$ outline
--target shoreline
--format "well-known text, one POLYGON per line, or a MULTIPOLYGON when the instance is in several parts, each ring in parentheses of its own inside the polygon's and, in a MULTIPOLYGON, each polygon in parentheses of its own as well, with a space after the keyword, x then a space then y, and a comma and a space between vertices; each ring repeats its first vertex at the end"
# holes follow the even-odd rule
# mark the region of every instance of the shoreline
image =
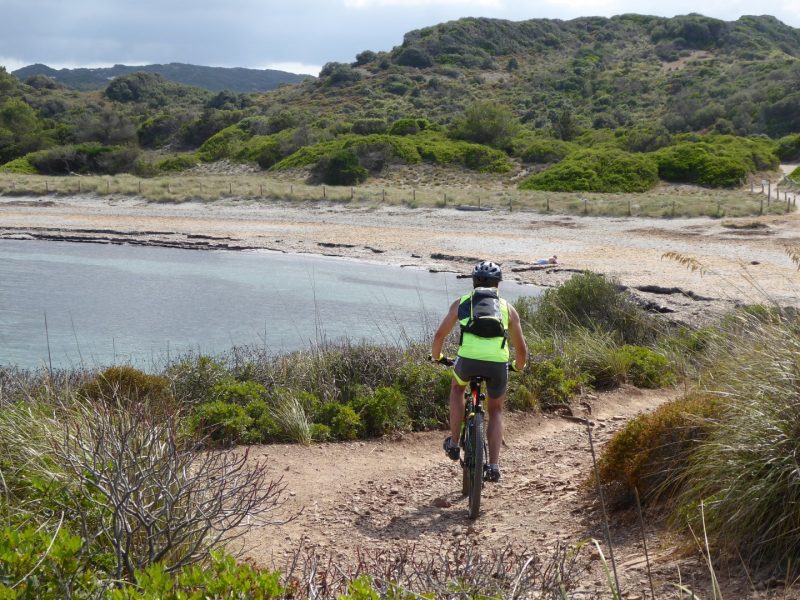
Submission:
POLYGON ((266 251, 345 258, 383 264, 467 275, 475 261, 489 259, 502 264, 507 279, 548 288, 561 284, 577 272, 588 270, 603 274, 634 292, 650 308, 687 323, 699 322, 738 303, 774 301, 783 304, 798 304, 798 271, 789 254, 799 244, 797 214, 729 219, 696 218, 668 219, 565 216, 522 211, 462 211, 452 208, 425 208, 357 206, 318 202, 299 204, 276 200, 256 201, 229 199, 203 203, 160 204, 129 197, 102 197, 83 195, 44 200, 32 197, 0 197, 0 238, 155 246, 197 250, 266 251), (560 264, 542 268, 530 264, 536 259, 556 254, 560 264))

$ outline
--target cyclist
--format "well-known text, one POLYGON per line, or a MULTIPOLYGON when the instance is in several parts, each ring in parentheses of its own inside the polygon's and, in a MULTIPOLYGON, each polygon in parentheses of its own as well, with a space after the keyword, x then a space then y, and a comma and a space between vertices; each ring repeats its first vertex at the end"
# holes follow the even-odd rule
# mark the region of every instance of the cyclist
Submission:
POLYGON ((483 261, 475 266, 472 273, 473 291, 464 295, 453 303, 434 335, 431 355, 435 360, 442 358, 442 348, 447 337, 457 323, 461 328, 461 337, 453 372, 449 399, 450 421, 450 436, 444 440, 444 452, 453 460, 460 460, 460 449, 458 443, 464 412, 464 392, 471 376, 486 377, 489 415, 487 431, 489 450, 489 464, 486 476, 489 481, 500 480, 499 457, 503 431, 503 417, 502 413, 508 379, 509 339, 514 348, 515 359, 511 367, 518 371, 525 367, 528 350, 522 331, 519 316, 513 306, 499 297, 498 286, 502 278, 501 268, 493 262, 483 261))

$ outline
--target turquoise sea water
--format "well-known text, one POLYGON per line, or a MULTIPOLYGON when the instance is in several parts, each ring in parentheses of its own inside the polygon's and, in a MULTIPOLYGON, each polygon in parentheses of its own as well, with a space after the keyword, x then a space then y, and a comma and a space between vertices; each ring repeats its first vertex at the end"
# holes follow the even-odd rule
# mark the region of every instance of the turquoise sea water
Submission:
MULTIPOLYGON (((451 302, 470 287, 470 281, 447 274, 333 258, 265 252, 204 251, 135 246, 39 241, 0 240, 0 364, 32 368, 44 366, 51 360, 54 367, 97 366, 128 362, 145 369, 188 351, 218 354, 238 345, 257 345, 275 353, 300 349, 325 340, 347 339, 399 344, 407 339, 428 339, 451 302)), ((509 299, 538 293, 537 288, 505 282, 500 290, 509 299)))

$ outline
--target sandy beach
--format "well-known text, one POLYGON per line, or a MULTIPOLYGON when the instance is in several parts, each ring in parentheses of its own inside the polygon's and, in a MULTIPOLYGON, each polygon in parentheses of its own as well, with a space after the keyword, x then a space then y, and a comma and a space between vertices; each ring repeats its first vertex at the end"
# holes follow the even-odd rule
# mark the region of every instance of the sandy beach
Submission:
POLYGON ((607 275, 633 291, 654 309, 673 313, 674 317, 691 323, 737 302, 762 302, 797 303, 798 270, 791 258, 792 249, 800 246, 797 214, 734 219, 691 218, 664 219, 577 217, 520 211, 359 206, 319 202, 298 204, 284 201, 229 199, 206 203, 159 204, 132 197, 77 196, 0 198, 0 239, 37 239, 172 246, 185 248, 242 250, 261 249, 292 253, 313 253, 411 267, 468 273, 476 259, 491 259, 504 265, 506 278, 546 286, 558 285, 577 272, 589 270, 607 275), (560 264, 550 267, 533 266, 533 261, 556 254, 560 264), (691 264, 665 256, 668 252, 691 259, 691 264))

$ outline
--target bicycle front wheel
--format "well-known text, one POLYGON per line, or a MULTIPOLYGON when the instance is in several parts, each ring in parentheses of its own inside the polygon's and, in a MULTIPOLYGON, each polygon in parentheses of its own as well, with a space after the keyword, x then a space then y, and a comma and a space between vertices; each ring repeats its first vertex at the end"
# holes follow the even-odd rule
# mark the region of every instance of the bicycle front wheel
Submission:
POLYGON ((472 450, 472 458, 469 476, 470 480, 468 504, 469 508, 469 518, 473 520, 477 518, 480 510, 481 494, 483 485, 484 455, 484 431, 483 414, 479 412, 474 415, 470 424, 471 430, 470 435, 472 450))

